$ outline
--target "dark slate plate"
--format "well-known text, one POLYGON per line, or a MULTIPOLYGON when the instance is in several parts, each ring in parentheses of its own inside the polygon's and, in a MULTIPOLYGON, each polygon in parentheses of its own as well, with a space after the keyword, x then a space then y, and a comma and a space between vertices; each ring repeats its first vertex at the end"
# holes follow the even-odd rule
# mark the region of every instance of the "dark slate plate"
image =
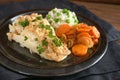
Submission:
POLYGON ((102 58, 105 53, 107 49, 107 40, 106 35, 104 31, 99 25, 87 18, 80 14, 76 13, 79 20, 81 22, 87 23, 87 24, 96 26, 99 31, 101 35, 100 39, 99 40, 99 44, 96 46, 94 46, 94 49, 89 49, 88 54, 90 54, 84 57, 77 57, 72 55, 72 54, 67 57, 66 59, 61 62, 58 63, 53 61, 49 61, 41 58, 38 56, 34 54, 31 54, 28 49, 20 47, 19 44, 13 41, 12 42, 8 41, 6 34, 7 33, 9 29, 8 28, 8 24, 12 23, 13 21, 21 15, 32 14, 30 13, 36 12, 44 15, 45 16, 49 10, 47 9, 40 9, 38 10, 34 10, 24 11, 10 16, 3 20, 1 24, 0 25, 0 63, 5 67, 11 70, 22 74, 36 76, 42 76, 46 77, 55 76, 64 76, 73 74, 84 70, 92 66, 96 63, 102 58))

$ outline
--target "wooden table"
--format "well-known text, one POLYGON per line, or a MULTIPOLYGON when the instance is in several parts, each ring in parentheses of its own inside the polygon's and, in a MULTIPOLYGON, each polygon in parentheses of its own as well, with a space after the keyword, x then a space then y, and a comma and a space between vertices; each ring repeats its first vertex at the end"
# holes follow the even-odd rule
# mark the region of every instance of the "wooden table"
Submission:
POLYGON ((84 5, 85 6, 92 12, 99 17, 108 22, 112 24, 116 29, 120 31, 120 5, 111 4, 97 3, 86 2, 82 2, 78 0, 70 0, 73 2, 79 5, 84 5))
MULTIPOLYGON (((69 0, 79 5, 83 5, 87 7, 88 9, 99 17, 108 22, 112 24, 116 29, 120 31, 120 5, 111 4, 97 3, 86 2, 82 2, 79 0, 69 0)), ((28 0, 0 0, 0 4, 4 4, 12 2, 17 2, 26 1, 28 0)))

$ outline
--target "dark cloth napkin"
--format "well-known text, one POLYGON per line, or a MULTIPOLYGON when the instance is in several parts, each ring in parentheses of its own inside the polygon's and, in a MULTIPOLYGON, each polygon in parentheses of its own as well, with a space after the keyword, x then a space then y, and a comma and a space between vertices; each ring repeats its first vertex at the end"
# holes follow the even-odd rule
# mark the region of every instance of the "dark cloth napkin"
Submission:
POLYGON ((0 5, 0 20, 4 19, 5 17, 15 13, 18 12, 26 10, 37 9, 43 8, 43 9, 47 8, 51 8, 51 9, 56 7, 59 8, 66 8, 81 14, 93 20, 101 26, 105 31, 107 35, 108 43, 108 49, 104 57, 96 64, 90 68, 83 71, 69 76, 57 77, 52 78, 34 77, 27 76, 10 71, 5 68, 4 69, 1 65, 0 68, 0 80, 120 80, 120 44, 115 41, 118 39, 120 39, 120 32, 114 29, 112 25, 101 19, 92 13, 83 6, 79 6, 67 0, 30 0, 26 2, 16 3, 11 3, 3 5, 0 5))

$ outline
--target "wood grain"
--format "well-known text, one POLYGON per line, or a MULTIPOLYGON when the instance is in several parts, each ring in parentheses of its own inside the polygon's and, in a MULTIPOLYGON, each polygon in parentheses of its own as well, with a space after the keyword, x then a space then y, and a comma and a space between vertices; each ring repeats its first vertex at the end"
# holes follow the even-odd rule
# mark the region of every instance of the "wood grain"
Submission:
POLYGON ((79 1, 90 2, 103 3, 107 3, 116 4, 120 4, 120 0, 76 0, 79 1))
MULTIPOLYGON (((112 24, 116 29, 120 31, 120 5, 108 4, 98 3, 84 2, 83 2, 79 0, 70 0, 73 2, 79 5, 83 5, 87 7, 88 9, 99 17, 112 24)), ((26 0, 0 0, 0 4, 4 4, 14 2, 19 2, 28 1, 26 0)), ((93 1, 109 1, 107 0, 90 0, 93 1)), ((113 0, 116 1, 120 1, 118 0, 113 0)), ((83 1, 87 1, 89 0, 85 0, 83 1)), ((108 0, 110 1, 112 0, 108 0)))
POLYGON ((77 0, 78 1, 74 0, 70 0, 73 2, 79 5, 83 5, 87 7, 88 9, 99 17, 108 22, 112 24, 116 29, 120 31, 120 5, 109 4, 97 3, 86 2, 82 2, 77 0))
POLYGON ((5 4, 15 2, 23 2, 28 0, 0 0, 0 4, 5 4))

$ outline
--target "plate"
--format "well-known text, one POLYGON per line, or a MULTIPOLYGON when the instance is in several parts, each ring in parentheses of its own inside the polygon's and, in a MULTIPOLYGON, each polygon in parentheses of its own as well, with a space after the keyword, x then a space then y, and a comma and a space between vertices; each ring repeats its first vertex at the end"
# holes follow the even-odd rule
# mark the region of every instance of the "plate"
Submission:
POLYGON ((10 16, 3 20, 1 24, 0 25, 0 63, 5 67, 11 70, 22 74, 34 76, 45 76, 43 77, 62 76, 71 75, 84 70, 92 66, 96 63, 102 58, 105 53, 107 49, 107 39, 104 30, 97 24, 93 21, 87 18, 80 14, 77 14, 78 20, 81 22, 87 23, 87 24, 96 26, 96 27, 99 31, 101 35, 100 39, 99 40, 99 44, 92 49, 89 49, 88 54, 90 54, 84 57, 77 57, 72 55, 72 54, 67 57, 66 59, 61 62, 57 63, 59 62, 50 61, 43 59, 38 56, 34 54, 31 54, 27 48, 23 48, 19 46, 19 44, 13 41, 11 43, 8 39, 6 33, 9 31, 8 26, 10 24, 17 18, 22 15, 30 14, 34 12, 36 12, 42 14, 44 17, 48 12, 50 10, 46 9, 39 9, 37 10, 32 10, 20 12, 10 16))

